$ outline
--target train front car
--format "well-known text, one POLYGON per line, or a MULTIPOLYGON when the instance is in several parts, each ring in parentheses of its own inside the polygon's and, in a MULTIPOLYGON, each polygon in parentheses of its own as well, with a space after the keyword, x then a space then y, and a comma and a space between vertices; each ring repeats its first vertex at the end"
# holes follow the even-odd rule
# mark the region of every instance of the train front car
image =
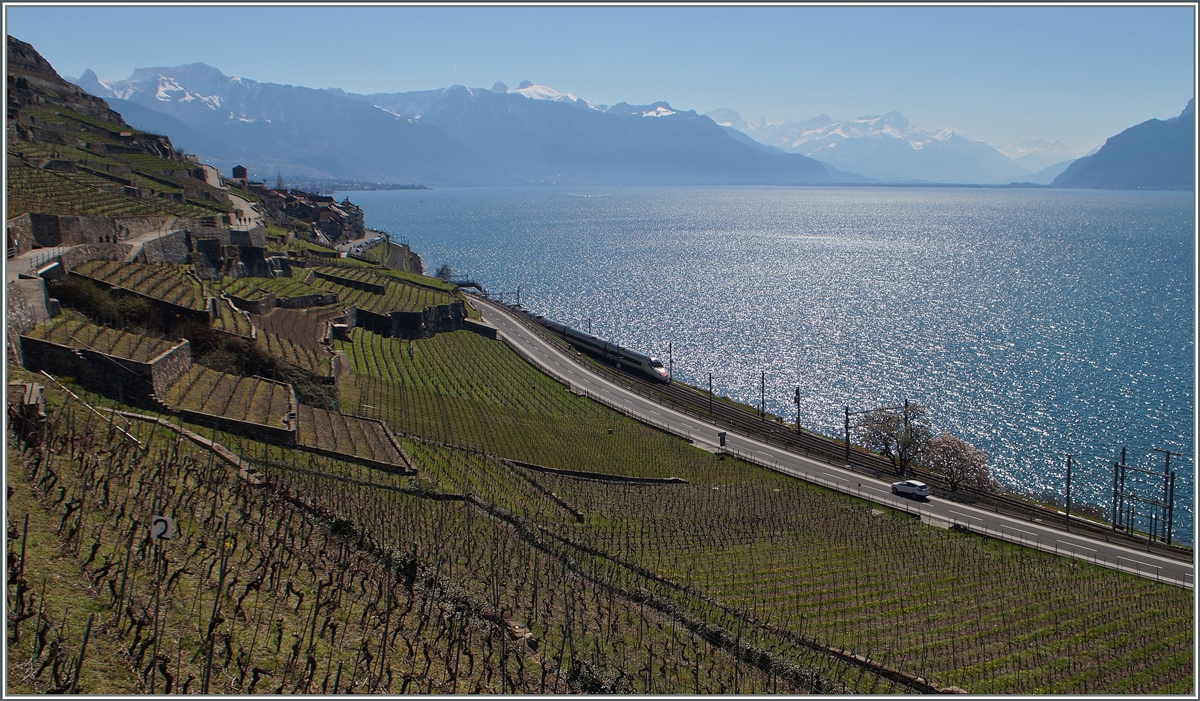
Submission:
POLYGON ((662 363, 658 359, 651 357, 650 362, 651 369, 655 376, 654 379, 658 379, 665 382, 670 382, 671 378, 669 373, 662 363))
POLYGON ((621 355, 620 362, 628 369, 635 369, 643 375, 652 380, 663 382, 669 382, 670 378, 661 362, 648 356, 621 348, 620 351, 621 355))

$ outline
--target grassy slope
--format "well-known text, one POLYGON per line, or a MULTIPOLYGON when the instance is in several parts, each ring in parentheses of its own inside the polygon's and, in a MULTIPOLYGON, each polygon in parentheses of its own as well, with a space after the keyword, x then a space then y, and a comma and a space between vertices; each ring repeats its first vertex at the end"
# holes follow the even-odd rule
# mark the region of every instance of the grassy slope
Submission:
MULTIPOLYGON (((149 449, 142 455, 124 447, 77 407, 60 410, 62 394, 50 392, 57 429, 41 459, 10 442, 10 553, 19 550, 22 523, 15 514, 30 514, 29 540, 17 579, 26 584, 19 607, 46 615, 25 620, 8 648, 9 693, 45 693, 68 683, 88 612, 96 614, 80 684, 88 693, 145 693, 150 690, 153 619, 162 627, 155 691, 163 693, 166 673, 177 693, 185 683, 194 694, 205 674, 209 622, 215 620, 211 691, 223 693, 256 692, 329 692, 340 675, 339 691, 476 692, 638 689, 760 692, 803 689, 744 666, 616 592, 565 556, 565 548, 520 525, 504 506, 547 521, 563 515, 560 507, 532 486, 507 490, 504 504, 421 498, 425 483, 370 473, 367 469, 224 435, 219 437, 240 454, 260 456, 270 488, 251 488, 202 451, 164 431, 136 423, 132 429, 149 449), (125 576, 125 535, 154 510, 173 516, 180 535, 164 547, 166 584, 155 605, 154 548, 139 535, 134 542, 124 616, 116 619, 113 605, 125 576), (214 610, 222 545, 228 554, 224 587, 214 610), (528 625, 536 640, 536 651, 516 640, 517 625, 528 625), (385 659, 378 645, 386 633, 390 644, 385 659), (316 515, 297 507, 318 502, 316 515), (103 483, 108 488, 88 491, 83 485, 103 483)), ((451 465, 456 474, 489 470, 486 458, 417 447, 420 462, 451 465)), ((9 586, 11 611, 17 588, 9 586)))
POLYGON ((354 342, 341 345, 351 357, 356 377, 343 385, 343 406, 382 419, 423 439, 449 443, 547 467, 649 477, 680 476, 691 484, 668 487, 620 486, 541 475, 548 488, 588 516, 584 524, 567 527, 564 534, 693 587, 758 619, 890 662, 944 685, 956 684, 980 693, 1063 691, 1083 693, 1191 690, 1191 593, 1041 553, 925 526, 906 517, 875 516, 869 505, 688 447, 684 442, 598 407, 532 369, 501 344, 461 332, 409 343, 358 331, 354 342))
MULTIPOLYGON (((240 496, 228 470, 194 473, 209 457, 183 442, 174 460, 142 460, 141 465, 168 464, 167 485, 179 485, 177 509, 192 552, 223 511, 230 511, 244 563, 220 608, 230 627, 232 660, 217 654, 216 689, 246 690, 254 667, 273 673, 255 691, 318 689, 328 671, 365 665, 360 640, 382 636, 381 621, 360 616, 381 589, 329 580, 348 544, 329 535, 350 525, 370 542, 428 574, 428 588, 394 589, 393 597, 414 609, 396 623, 407 631, 390 650, 394 674, 390 690, 452 690, 459 644, 475 658, 470 681, 459 675, 459 689, 507 689, 497 670, 507 669, 518 689, 541 691, 543 670, 565 690, 568 669, 576 689, 615 686, 628 691, 723 692, 799 691, 813 672, 863 692, 893 690, 891 683, 812 650, 810 645, 844 647, 943 686, 955 684, 976 692, 1190 693, 1193 638, 1190 593, 964 534, 929 528, 902 515, 706 452, 598 406, 535 371, 501 343, 460 331, 410 343, 357 331, 354 342, 344 343, 357 375, 342 382, 342 411, 384 418, 400 433, 421 474, 408 480, 231 436, 221 438, 240 454, 265 458, 260 467, 274 484, 330 511, 327 519, 301 517, 266 492, 240 496), (766 660, 789 661, 810 676, 779 677, 756 670, 690 632, 688 624, 718 626, 766 660), (272 556, 289 571, 252 614, 230 617, 237 595, 272 556), (514 467, 500 457, 556 468, 643 477, 679 476, 688 482, 648 486, 576 479, 514 467), (312 603, 318 580, 342 588, 354 602, 318 615, 314 671, 304 672, 312 603), (527 625, 541 642, 537 653, 499 657, 502 617, 527 625), (289 527, 320 549, 289 552, 271 528, 289 527), (261 645, 286 608, 281 652, 261 645), (466 496, 476 501, 432 501, 395 487, 466 496), (330 632, 324 616, 342 621, 340 640, 330 632), (430 612, 463 609, 463 620, 430 612), (476 632, 461 641, 452 633, 463 626, 476 632), (292 661, 287 641, 304 640, 292 661), (306 599, 285 593, 289 578, 306 599)), ((94 542, 100 560, 122 561, 120 535, 131 526, 113 512, 124 495, 90 507, 74 541, 54 532, 84 479, 96 480, 107 450, 72 451, 63 444, 51 460, 61 479, 37 505, 18 451, 10 451, 10 534, 28 512, 37 544, 25 579, 36 589, 46 574, 48 617, 68 657, 77 651, 88 607, 107 614, 115 596, 104 578, 84 593, 97 561, 80 568, 94 542), (58 614, 60 603, 88 601, 58 614)), ((202 673, 203 639, 216 573, 186 572, 165 617, 184 655, 163 653, 184 666, 175 684, 202 673)), ((139 652, 113 626, 95 633, 96 651, 112 651, 124 665, 99 666, 83 679, 88 691, 148 690, 130 671, 139 652)), ((34 655, 27 621, 23 641, 10 646, 10 691, 47 691, 50 666, 36 680, 27 678, 50 652, 34 655)), ((131 503, 146 503, 135 495, 144 474, 128 477, 131 503)), ((166 435, 153 439, 159 451, 175 443, 166 435)), ((72 417, 81 436, 82 414, 72 417)))

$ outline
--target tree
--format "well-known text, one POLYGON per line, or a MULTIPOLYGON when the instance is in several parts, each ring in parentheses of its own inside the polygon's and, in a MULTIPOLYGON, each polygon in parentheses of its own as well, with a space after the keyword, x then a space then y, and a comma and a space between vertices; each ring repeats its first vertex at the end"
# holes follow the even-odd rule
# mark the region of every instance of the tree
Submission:
POLYGON ((924 452, 924 463, 928 468, 945 476, 952 491, 957 491, 961 486, 983 491, 990 491, 996 488, 996 483, 990 476, 988 466, 988 456, 983 451, 958 437, 945 432, 929 440, 924 452))
POLYGON ((911 463, 920 457, 932 435, 926 416, 928 411, 925 406, 906 402, 903 407, 889 408, 883 407, 865 412, 858 423, 857 431, 860 442, 865 447, 889 458, 893 467, 900 476, 905 476, 911 463))

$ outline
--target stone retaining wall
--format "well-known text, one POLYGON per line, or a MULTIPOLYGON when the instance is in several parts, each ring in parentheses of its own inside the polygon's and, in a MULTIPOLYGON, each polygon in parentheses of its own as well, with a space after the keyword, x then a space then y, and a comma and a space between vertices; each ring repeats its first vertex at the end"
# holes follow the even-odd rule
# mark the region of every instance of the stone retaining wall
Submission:
POLYGON ((191 367, 190 343, 185 340, 147 363, 109 355, 85 348, 75 348, 23 335, 19 339, 26 367, 33 371, 44 370, 52 375, 74 377, 85 387, 129 403, 145 406, 153 405, 153 397, 164 392, 177 377, 191 367))
POLYGON ((261 299, 252 301, 245 299, 226 293, 223 296, 230 300, 234 306, 249 313, 262 315, 270 312, 274 307, 278 306, 276 297, 273 292, 267 292, 261 299))
POLYGON ((448 332, 464 328, 466 315, 464 303, 460 300, 452 303, 427 307, 420 311, 403 312, 399 311, 382 314, 361 309, 355 309, 353 314, 354 324, 384 336, 408 339, 427 338, 437 333, 448 332))
POLYGON ((226 432, 234 433, 255 439, 287 447, 296 447, 296 428, 292 426, 286 428, 267 425, 184 409, 175 408, 171 411, 187 421, 226 432))
POLYGON ((338 303, 338 296, 335 292, 325 294, 315 294, 277 299, 276 306, 284 308, 292 309, 331 305, 338 303))
POLYGON ((185 339, 183 342, 150 361, 150 366, 154 395, 162 395, 177 378, 191 368, 192 363, 190 345, 185 339))
POLYGON ((17 240, 18 253, 25 253, 37 245, 45 247, 103 243, 118 243, 143 235, 166 229, 179 220, 173 216, 152 216, 116 218, 26 213, 7 221, 8 234, 17 240))
POLYGON ((147 263, 162 263, 185 264, 190 262, 189 235, 183 231, 175 231, 143 243, 141 249, 136 258, 136 262, 147 263))

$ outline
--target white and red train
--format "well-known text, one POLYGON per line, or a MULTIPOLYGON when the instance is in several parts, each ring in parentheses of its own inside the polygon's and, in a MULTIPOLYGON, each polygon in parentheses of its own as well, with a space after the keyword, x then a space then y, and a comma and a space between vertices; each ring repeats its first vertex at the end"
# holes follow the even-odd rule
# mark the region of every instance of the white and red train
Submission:
POLYGON ((658 382, 669 382, 671 378, 667 370, 660 361, 652 357, 623 348, 615 344, 537 315, 530 314, 531 318, 537 321, 580 350, 586 351, 603 359, 616 363, 618 369, 634 372, 658 382))

